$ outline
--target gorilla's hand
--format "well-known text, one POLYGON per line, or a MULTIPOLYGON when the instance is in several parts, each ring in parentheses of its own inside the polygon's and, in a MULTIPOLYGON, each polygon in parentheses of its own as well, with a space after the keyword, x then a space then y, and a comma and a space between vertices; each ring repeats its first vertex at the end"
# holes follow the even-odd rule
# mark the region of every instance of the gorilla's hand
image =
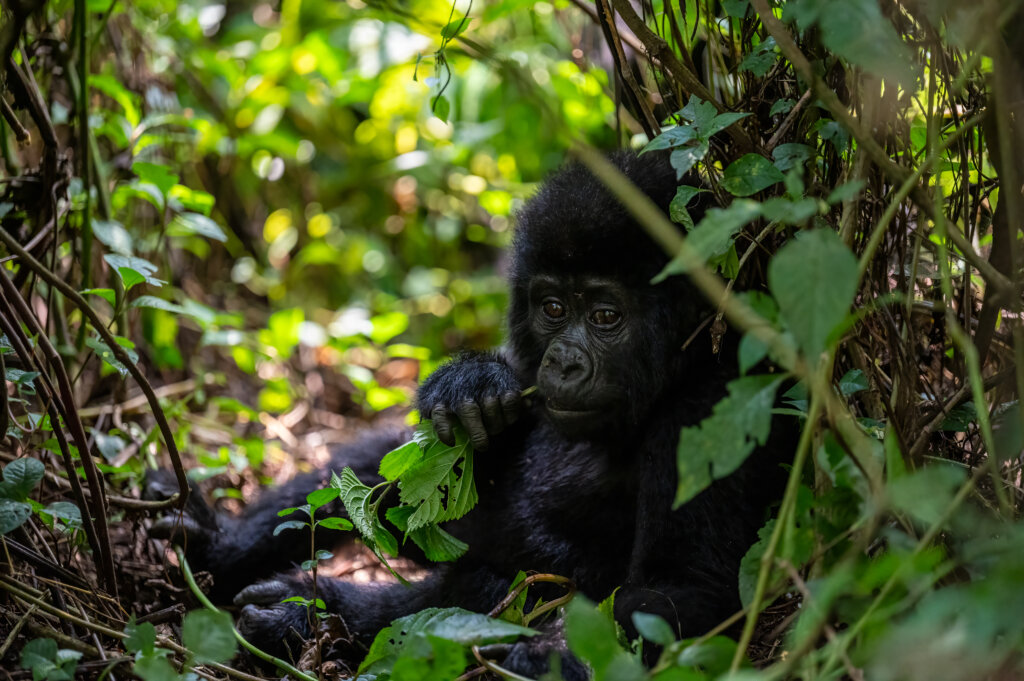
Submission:
MULTIPOLYGON (((150 537, 168 540, 186 547, 186 554, 193 568, 200 570, 208 569, 208 555, 217 551, 216 545, 218 536, 221 532, 218 515, 205 501, 197 488, 190 480, 191 492, 183 510, 172 509, 154 522, 149 531, 150 537)), ((156 500, 168 499, 179 490, 177 481, 172 471, 165 469, 147 471, 143 495, 145 499, 156 500)))
POLYGON ((306 576, 282 575, 276 578, 256 583, 242 590, 234 599, 234 603, 241 608, 237 623, 238 632, 248 641, 262 650, 279 656, 285 654, 289 648, 294 652, 298 651, 302 641, 310 636, 308 609, 301 604, 293 602, 281 603, 285 599, 295 596, 312 598, 312 588, 306 576))
POLYGON ((480 354, 466 354, 440 367, 427 378, 419 389, 417 403, 422 417, 432 419, 438 437, 449 446, 455 443, 453 428, 456 419, 466 428, 470 441, 476 450, 487 450, 491 438, 504 430, 518 419, 522 410, 521 384, 513 371, 499 356, 492 353, 480 354))

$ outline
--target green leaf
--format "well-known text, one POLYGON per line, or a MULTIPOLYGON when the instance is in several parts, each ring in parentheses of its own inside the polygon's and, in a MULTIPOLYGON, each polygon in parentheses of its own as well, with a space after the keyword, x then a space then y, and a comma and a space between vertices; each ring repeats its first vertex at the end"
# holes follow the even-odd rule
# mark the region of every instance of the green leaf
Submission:
POLYGON ((466 30, 469 26, 471 22, 470 18, 467 16, 450 22, 442 28, 441 33, 442 38, 446 40, 452 40, 466 30))
POLYGON ((758 154, 751 153, 743 156, 729 165, 726 169, 721 182, 721 186, 735 196, 743 197, 751 195, 784 180, 784 174, 764 157, 758 154))
POLYGON ((445 681, 459 677, 467 666, 467 653, 465 647, 454 642, 430 635, 425 635, 412 642, 394 663, 391 678, 402 681, 445 681))
POLYGON ((692 141, 696 136, 697 132, 692 126, 686 125, 680 125, 667 128, 652 140, 641 150, 641 154, 655 150, 668 149, 682 146, 692 141))
POLYGON ((695 196, 700 193, 706 192, 707 190, 685 185, 678 187, 675 195, 670 205, 670 218, 675 222, 684 225, 689 231, 693 228, 694 224, 687 210, 687 207, 695 196))
POLYGON ((709 144, 706 142, 700 142, 695 145, 673 150, 670 155, 670 163, 676 171, 678 180, 681 180, 692 168, 698 161, 702 160, 709 150, 709 144))
POLYGON ((818 200, 811 198, 802 198, 795 201, 780 197, 773 197, 763 202, 761 206, 763 216, 768 220, 784 224, 799 225, 804 223, 818 212, 818 200))
MULTIPOLYGON (((718 112, 714 105, 695 96, 691 95, 686 105, 676 115, 689 122, 693 127, 702 132, 709 129, 718 112)), ((701 135, 706 138, 710 135, 701 135)))
POLYGON ((6 534, 21 525, 28 519, 31 514, 31 506, 27 503, 0 496, 0 535, 6 534))
POLYGON ((278 536, 282 531, 293 529, 302 529, 308 527, 308 523, 300 520, 288 520, 280 523, 273 529, 273 536, 278 536))
POLYGON ((646 676, 642 666, 637 660, 620 646, 617 638, 614 620, 599 610, 583 596, 577 595, 566 608, 565 623, 565 635, 571 651, 590 666, 594 673, 594 681, 638 681, 646 676))
POLYGON ((77 662, 82 656, 81 652, 65 649, 59 650, 57 644, 53 639, 42 638, 29 641, 22 649, 20 661, 22 668, 31 670, 34 681, 71 681, 74 677, 77 662))
POLYGON ((743 18, 749 5, 749 0, 722 0, 722 6, 728 16, 739 19, 743 18))
POLYGON ((831 205, 851 200, 857 196, 862 191, 866 184, 864 180, 856 179, 845 183, 835 188, 827 197, 826 202, 831 205))
POLYGON ((140 658, 136 661, 133 669, 134 673, 145 681, 182 681, 182 679, 168 660, 164 657, 149 656, 145 656, 140 658))
MULTIPOLYGON (((97 337, 86 337, 85 342, 102 360, 113 368, 123 377, 127 376, 129 372, 128 368, 117 358, 107 344, 101 339, 97 337)), ((138 363, 138 354, 132 349, 126 346, 124 349, 132 363, 138 363)), ((126 340, 124 339, 119 339, 115 336, 115 340, 126 340)))
POLYGON ((6 490, 5 497, 19 501, 25 501, 28 496, 44 477, 46 467, 39 460, 27 457, 23 457, 10 462, 3 468, 3 478, 6 490))
POLYGON ((772 155, 775 165, 780 171, 785 172, 796 166, 801 165, 813 156, 814 150, 808 145, 797 143, 786 143, 778 145, 772 152, 772 155))
POLYGON ((912 87, 915 77, 914 59, 910 50, 900 38, 890 20, 883 16, 876 0, 812 0, 821 7, 817 22, 822 31, 822 42, 839 56, 881 77, 894 79, 908 87, 912 87))
POLYGON ((39 512, 55 519, 60 520, 70 529, 81 527, 82 521, 81 511, 74 503, 66 501, 57 501, 50 504, 39 512))
POLYGON ((190 212, 183 212, 175 217, 167 229, 167 235, 172 236, 185 236, 200 235, 219 242, 227 242, 227 237, 222 228, 210 218, 202 214, 190 212))
MULTIPOLYGON (((733 238, 742 228, 760 215, 760 203, 748 200, 735 200, 726 208, 713 208, 708 210, 699 224, 689 233, 686 244, 705 262, 725 254, 732 244, 733 238)), ((652 279, 652 283, 657 284, 670 276, 684 273, 689 270, 680 254, 666 265, 662 271, 652 279)))
POLYGON ((137 161, 132 164, 132 170, 138 177, 141 181, 149 183, 157 187, 162 195, 166 198, 172 187, 178 183, 179 176, 171 172, 167 166, 147 162, 137 161))
POLYGON ((380 674, 389 672, 401 654, 419 639, 430 636, 448 640, 463 646, 483 645, 510 642, 521 636, 533 636, 535 631, 509 622, 459 608, 430 608, 398 619, 378 633, 358 670, 359 674, 380 674))
POLYGON ((113 220, 103 220, 95 219, 90 222, 93 235, 114 253, 126 256, 131 256, 133 244, 131 236, 121 223, 113 220))
POLYGON ((113 289, 105 288, 92 288, 79 291, 83 295, 97 295, 104 299, 109 304, 113 307, 116 305, 116 295, 113 289))
POLYGON ((855 257, 835 233, 825 228, 801 233, 795 240, 786 244, 769 263, 768 272, 769 287, 779 305, 780 316, 809 360, 816 363, 820 354, 827 348, 831 335, 846 317, 858 286, 858 265, 855 257))
POLYGON ((468 549, 468 545, 436 525, 429 525, 416 529, 409 533, 409 537, 417 546, 421 548, 428 559, 435 562, 442 562, 453 561, 465 554, 468 549))
POLYGON ((188 315, 188 312, 181 306, 166 300, 149 295, 145 295, 137 298, 129 305, 133 308, 150 308, 163 310, 176 315, 188 315))
POLYGON ((309 514, 312 516, 315 511, 325 505, 330 503, 339 497, 340 491, 338 488, 328 486, 324 488, 312 491, 306 497, 306 501, 310 508, 309 514))
POLYGON ((332 474, 331 485, 339 489, 341 498, 351 521, 369 548, 380 558, 385 561, 383 553, 394 555, 398 553, 398 543, 394 536, 382 525, 374 510, 370 506, 371 501, 370 494, 372 489, 360 482, 351 468, 346 467, 340 476, 332 474))
POLYGON ((676 633, 668 623, 660 616, 637 611, 632 614, 632 621, 638 633, 647 640, 661 646, 668 646, 676 641, 676 633))
POLYGON ((914 518, 924 526, 930 526, 940 520, 960 487, 966 480, 966 471, 950 463, 934 463, 899 478, 888 480, 886 485, 889 500, 894 508, 907 514, 914 518))
POLYGON ((118 273, 121 278, 126 290, 139 283, 145 282, 158 287, 167 282, 151 276, 157 272, 157 266, 142 258, 125 256, 116 254, 106 254, 103 259, 118 273))
POLYGON ((436 117, 443 121, 448 122, 450 111, 450 102, 446 97, 438 95, 436 98, 433 105, 433 112, 436 117))
POLYGON ((792 110, 796 103, 794 99, 784 98, 776 101, 772 106, 769 112, 769 116, 785 114, 792 110))
POLYGON ((839 386, 840 393, 844 396, 848 396, 867 389, 870 387, 867 378, 862 370, 858 369, 851 369, 839 381, 839 386))
POLYGON ((151 654, 155 651, 156 633, 154 625, 148 622, 141 623, 137 623, 133 614, 125 627, 126 638, 124 639, 124 643, 127 650, 132 653, 141 653, 145 655, 151 654))
POLYGON ((713 480, 720 479, 735 471, 747 458, 757 444, 765 444, 771 428, 771 413, 776 391, 784 377, 776 375, 744 376, 732 381, 727 386, 729 394, 714 406, 712 414, 695 426, 684 427, 681 432, 677 450, 678 486, 674 507, 684 504, 709 486, 713 480))
POLYGON ((352 530, 354 527, 353 523, 347 519, 339 517, 329 517, 318 522, 318 527, 327 529, 343 531, 352 530))
POLYGON ((403 504, 415 507, 416 511, 408 518, 408 532, 425 526, 459 518, 476 505, 478 498, 473 476, 473 451, 466 434, 460 427, 455 430, 456 444, 450 447, 439 440, 432 428, 425 435, 423 459, 406 470, 399 481, 400 499, 403 504))
POLYGON ((218 663, 232 659, 237 651, 237 644, 234 634, 233 621, 231 615, 223 611, 204 610, 191 611, 185 616, 182 626, 182 643, 195 655, 196 661, 218 663))
MULTIPOLYGON (((417 441, 411 440, 386 454, 381 460, 379 468, 379 473, 385 480, 392 481, 398 478, 423 458, 423 449, 417 441)), ((429 420, 424 422, 433 427, 429 420)))

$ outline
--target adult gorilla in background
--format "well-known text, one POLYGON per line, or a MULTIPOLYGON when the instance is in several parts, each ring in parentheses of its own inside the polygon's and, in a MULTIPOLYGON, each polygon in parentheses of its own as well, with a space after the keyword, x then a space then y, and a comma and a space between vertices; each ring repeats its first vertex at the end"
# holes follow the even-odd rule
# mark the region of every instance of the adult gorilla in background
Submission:
MULTIPOLYGON (((420 387, 417 404, 424 417, 431 416, 441 440, 450 441, 456 419, 466 427, 477 452, 474 462, 480 502, 467 516, 444 527, 470 547, 455 563, 435 565, 427 579, 410 585, 358 585, 334 579, 319 579, 319 593, 329 611, 340 614, 358 641, 368 645, 375 633, 394 619, 429 606, 457 606, 485 613, 501 600, 519 569, 570 576, 581 592, 598 601, 620 587, 615 599, 615 616, 632 636, 631 614, 637 610, 662 616, 682 637, 702 633, 738 609, 737 577, 740 560, 754 539, 773 488, 758 463, 764 452, 681 508, 673 510, 679 430, 707 416, 736 372, 732 350, 713 356, 706 331, 684 347, 711 310, 681 276, 651 286, 650 282, 668 259, 602 184, 580 165, 570 164, 551 177, 518 214, 512 260, 508 347, 495 352, 463 355, 438 369, 420 387), (519 392, 535 384, 540 395, 528 405, 519 392)), ((305 494, 326 482, 329 470, 297 479, 262 496, 239 517, 216 514, 195 494, 184 516, 158 521, 154 534, 180 539, 186 533, 192 567, 213 572, 216 596, 225 599, 239 590, 240 629, 257 644, 279 649, 291 630, 308 633, 305 608, 279 602, 290 595, 310 595, 309 578, 291 573, 252 583, 309 556, 308 534, 292 530, 272 537, 279 509, 302 504, 305 494)), ((675 172, 662 156, 618 153, 610 159, 666 212, 677 187, 675 172)), ((350 466, 369 485, 379 481, 376 464, 384 453, 407 439, 409 433, 379 433, 335 453, 330 469, 350 466)), ((514 646, 503 666, 528 675, 542 674, 553 651, 565 652, 558 635, 547 635, 514 646)), ((567 679, 585 674, 567 655, 562 670, 567 679)))

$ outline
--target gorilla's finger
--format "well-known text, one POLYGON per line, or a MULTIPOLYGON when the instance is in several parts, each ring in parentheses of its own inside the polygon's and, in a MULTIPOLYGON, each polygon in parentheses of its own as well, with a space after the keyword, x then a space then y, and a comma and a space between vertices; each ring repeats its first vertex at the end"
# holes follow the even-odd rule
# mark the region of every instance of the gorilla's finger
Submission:
POLYGON ((294 594, 290 593, 291 589, 283 581, 272 579, 251 585, 242 590, 235 596, 233 601, 236 606, 249 605, 273 605, 294 594))
POLYGON ((504 393, 501 397, 501 406, 504 416, 505 425, 510 425, 516 422, 521 415, 522 405, 522 398, 518 393, 512 391, 504 393))
POLYGON ((474 401, 466 401, 459 405, 456 410, 457 415, 468 433, 470 440, 475 450, 486 450, 489 444, 487 431, 484 425, 480 408, 474 401))
POLYGON ((482 400, 482 415, 484 424, 488 434, 493 435, 499 433, 504 429, 506 425, 500 401, 496 395, 489 395, 482 400))
POLYGON ((211 535, 210 530, 202 526, 188 514, 175 513, 157 519, 150 528, 149 535, 154 538, 163 539, 175 542, 187 541, 194 542, 203 542, 209 539, 211 535))
POLYGON ((450 413, 445 407, 438 404, 431 413, 431 417, 435 431, 439 439, 445 444, 449 446, 454 446, 455 442, 450 413))

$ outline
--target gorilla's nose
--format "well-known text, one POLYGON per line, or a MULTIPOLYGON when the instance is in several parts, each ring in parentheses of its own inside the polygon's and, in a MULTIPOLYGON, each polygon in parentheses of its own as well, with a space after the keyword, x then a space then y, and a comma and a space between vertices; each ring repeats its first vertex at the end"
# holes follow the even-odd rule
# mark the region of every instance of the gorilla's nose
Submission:
POLYGON ((544 369, 557 375, 562 384, 568 386, 577 385, 586 381, 591 371, 591 364, 587 355, 579 346, 556 341, 550 345, 543 361, 544 369))

